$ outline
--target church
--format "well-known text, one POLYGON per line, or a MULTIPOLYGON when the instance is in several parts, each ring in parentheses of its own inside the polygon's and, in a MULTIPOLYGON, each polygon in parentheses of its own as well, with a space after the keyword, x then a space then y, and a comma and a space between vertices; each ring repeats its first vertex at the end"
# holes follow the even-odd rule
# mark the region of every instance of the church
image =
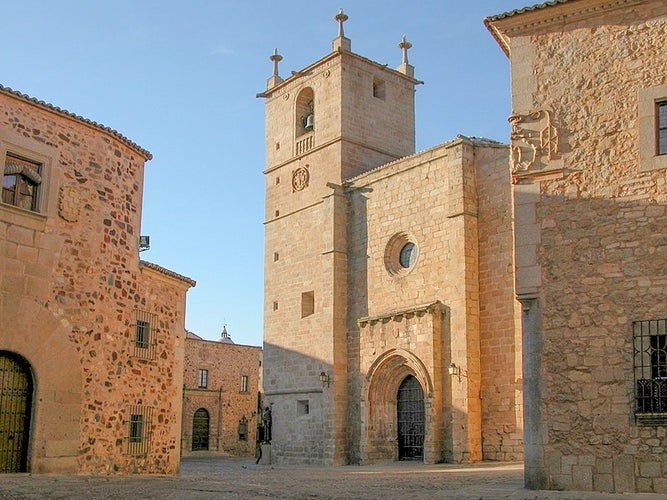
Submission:
POLYGON ((283 80, 278 73, 279 53, 273 54, 274 71, 260 97, 266 98, 265 344, 264 389, 273 412, 272 460, 277 463, 362 464, 386 460, 417 460, 426 463, 524 459, 526 487, 534 489, 667 493, 666 429, 667 423, 667 180, 667 4, 662 0, 555 0, 485 18, 484 23, 510 62, 512 107, 506 146, 481 138, 459 137, 417 154, 414 149, 414 69, 408 62, 409 41, 402 40, 403 61, 395 71, 354 53, 344 30, 345 13, 337 14, 338 32, 330 54, 283 80))
POLYGON ((399 45, 402 62, 395 70, 354 53, 343 29, 347 16, 342 10, 335 18, 339 26, 330 54, 283 80, 279 74, 280 53, 273 53, 274 71, 261 95, 266 101, 266 168, 264 386, 266 400, 272 411, 272 463, 362 464, 388 460, 417 460, 427 463, 522 459, 521 347, 518 303, 514 301, 511 185, 508 146, 483 138, 460 136, 425 151, 415 153, 415 72, 407 57, 411 44, 404 38, 399 45))

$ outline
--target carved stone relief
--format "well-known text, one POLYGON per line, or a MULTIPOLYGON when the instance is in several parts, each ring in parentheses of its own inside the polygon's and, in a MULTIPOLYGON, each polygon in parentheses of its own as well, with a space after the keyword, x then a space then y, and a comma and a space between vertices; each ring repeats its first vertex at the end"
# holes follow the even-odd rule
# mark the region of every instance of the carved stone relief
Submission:
POLYGON ((61 187, 59 191, 58 208, 58 212, 61 218, 69 222, 77 222, 79 217, 81 202, 81 198, 78 190, 72 186, 65 185, 61 187))
POLYGON ((309 171, 307 167, 299 167, 292 172, 292 186, 293 192, 300 191, 308 187, 309 181, 309 171))
POLYGON ((515 114, 511 115, 508 120, 511 126, 510 138, 511 142, 510 158, 512 174, 518 176, 545 168, 550 161, 554 159, 560 154, 559 145, 559 134, 552 122, 551 112, 544 110, 539 110, 525 115, 515 114))

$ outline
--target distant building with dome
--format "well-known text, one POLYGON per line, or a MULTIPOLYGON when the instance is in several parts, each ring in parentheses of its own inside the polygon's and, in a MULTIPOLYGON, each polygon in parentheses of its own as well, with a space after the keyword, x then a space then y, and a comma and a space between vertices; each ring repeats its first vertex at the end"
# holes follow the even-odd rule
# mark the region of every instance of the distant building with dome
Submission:
POLYGON ((195 333, 187 331, 185 347, 181 450, 183 456, 195 455, 201 452, 207 452, 240 456, 253 456, 256 448, 257 428, 261 421, 259 406, 262 352, 260 347, 235 344, 225 324, 218 339, 214 341, 204 339, 195 333))

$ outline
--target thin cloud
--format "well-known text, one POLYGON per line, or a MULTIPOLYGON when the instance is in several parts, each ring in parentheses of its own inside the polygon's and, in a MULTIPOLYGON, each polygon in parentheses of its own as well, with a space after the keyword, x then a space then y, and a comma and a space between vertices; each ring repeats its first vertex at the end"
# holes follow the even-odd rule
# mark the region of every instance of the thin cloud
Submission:
POLYGON ((236 53, 235 51, 227 47, 220 45, 219 45, 212 50, 212 54, 215 55, 235 55, 236 53))

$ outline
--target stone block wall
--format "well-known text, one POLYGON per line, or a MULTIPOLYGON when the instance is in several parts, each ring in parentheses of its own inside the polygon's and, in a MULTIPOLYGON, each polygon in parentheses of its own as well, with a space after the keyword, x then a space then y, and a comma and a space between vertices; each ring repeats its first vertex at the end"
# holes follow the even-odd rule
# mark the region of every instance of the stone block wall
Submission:
POLYGON ((390 416, 395 409, 374 410, 398 387, 375 388, 377 384, 401 383, 395 376, 384 375, 384 370, 399 370, 403 377, 408 374, 391 360, 401 358, 412 370, 429 396, 424 461, 474 461, 484 459, 516 460, 521 457, 521 409, 517 405, 521 386, 520 347, 513 294, 511 204, 507 168, 508 147, 499 144, 462 138, 392 163, 351 180, 346 187, 349 193, 348 238, 348 298, 349 436, 351 460, 395 459, 395 444, 379 444, 377 429, 386 437, 395 433, 390 416), (420 251, 414 267, 404 270, 395 266, 392 241, 402 237, 415 243, 420 251), (462 378, 449 376, 447 368, 452 362, 462 369, 462 378), (417 313, 422 304, 441 304, 437 319, 430 306, 417 313))
POLYGON ((644 94, 652 94, 647 108, 655 110, 654 98, 667 97, 665 74, 667 67, 667 5, 660 1, 607 2, 590 0, 545 7, 490 22, 506 42, 512 63, 513 134, 516 230, 517 292, 524 308, 526 399, 526 482, 529 487, 614 492, 667 492, 666 426, 643 423, 635 417, 635 363, 632 322, 665 318, 665 228, 667 223, 665 163, 657 162, 648 168, 642 161, 644 144, 655 140, 654 118, 646 131, 642 113, 644 94), (538 128, 548 139, 532 163, 516 155, 535 141, 538 128))

